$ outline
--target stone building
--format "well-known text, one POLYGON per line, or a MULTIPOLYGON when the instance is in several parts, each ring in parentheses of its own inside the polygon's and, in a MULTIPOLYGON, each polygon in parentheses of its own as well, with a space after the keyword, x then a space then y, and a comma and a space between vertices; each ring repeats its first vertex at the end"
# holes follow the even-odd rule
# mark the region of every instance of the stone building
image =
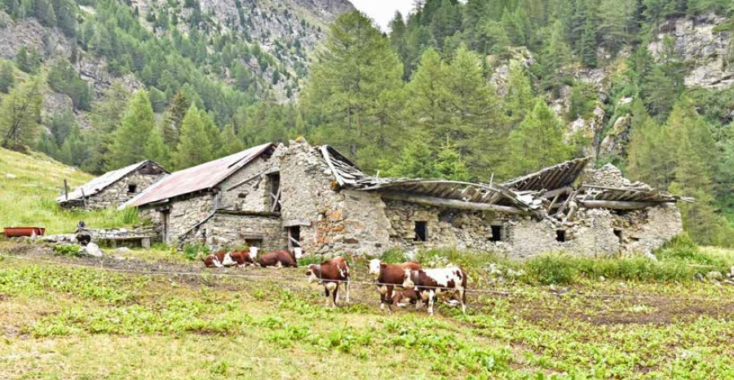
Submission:
POLYGON ((168 174, 166 170, 156 163, 150 160, 146 160, 105 174, 75 189, 67 194, 63 194, 57 198, 57 203, 63 208, 84 208, 96 210, 120 206, 142 192, 168 174))
POLYGON ((675 205, 680 199, 640 183, 631 183, 622 177, 618 169, 609 165, 595 171, 587 170, 590 158, 573 160, 500 184, 473 183, 432 179, 379 178, 367 175, 348 159, 329 146, 313 147, 301 140, 285 146, 268 144, 170 175, 127 204, 139 208, 159 226, 164 241, 182 244, 202 243, 216 248, 255 245, 271 250, 299 246, 307 253, 341 253, 375 255, 393 247, 407 251, 444 247, 496 252, 516 259, 551 251, 563 251, 580 255, 605 255, 627 252, 649 253, 682 231, 681 217, 675 205))

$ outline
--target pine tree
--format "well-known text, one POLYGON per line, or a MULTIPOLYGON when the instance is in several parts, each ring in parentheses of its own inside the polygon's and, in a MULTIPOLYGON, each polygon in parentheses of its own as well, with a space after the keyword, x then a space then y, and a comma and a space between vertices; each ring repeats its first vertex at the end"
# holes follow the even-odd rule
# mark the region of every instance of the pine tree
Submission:
POLYGON ((506 178, 512 177, 536 171, 548 166, 556 164, 570 158, 572 150, 563 140, 563 129, 559 121, 543 100, 538 99, 532 111, 518 127, 510 133, 505 163, 502 174, 506 178))
POLYGON ((8 61, 5 61, 0 64, 0 91, 7 94, 13 86, 15 81, 14 74, 14 68, 12 63, 8 61))
POLYGON ((633 15, 632 13, 635 9, 634 0, 603 0, 600 5, 598 11, 599 24, 597 29, 600 40, 603 45, 613 52, 618 51, 620 47, 627 43, 629 36, 628 26, 627 22, 633 15))
POLYGON ((49 0, 33 0, 33 7, 35 16, 43 25, 51 27, 56 27, 56 14, 54 10, 53 6, 49 0))
POLYGON ((381 161, 381 167, 380 176, 385 177, 424 178, 440 178, 440 174, 435 166, 435 162, 429 141, 425 133, 418 131, 415 138, 408 141, 404 146, 397 160, 385 160, 381 161))
POLYGON ((208 139, 205 127, 205 123, 201 116, 201 112, 193 104, 184 117, 180 133, 180 141, 173 155, 173 165, 176 170, 180 170, 200 164, 212 160, 213 156, 212 154, 213 148, 208 139))
POLYGON ((23 84, 11 90, 9 94, 4 98, 0 108, 0 146, 9 149, 21 149, 25 146, 31 145, 34 142, 39 129, 39 122, 41 118, 42 96, 40 83, 38 78, 34 78, 23 84))
POLYGON ((472 178, 460 154, 454 145, 447 139, 441 147, 436 156, 436 160, 435 167, 438 174, 439 178, 460 181, 468 181, 472 178))
POLYGON ((672 79, 668 77, 665 73, 659 66, 654 66, 649 75, 643 78, 642 90, 642 94, 648 109, 658 120, 663 120, 667 117, 677 98, 678 93, 672 79))
POLYGON ((82 166, 89 157, 88 145, 86 144, 78 126, 74 124, 67 137, 59 150, 58 155, 62 161, 70 165, 77 166, 82 166))
POLYGON ((311 76, 303 92, 302 106, 309 119, 319 126, 315 140, 327 140, 361 162, 364 168, 373 169, 376 164, 377 153, 396 155, 401 134, 396 128, 401 128, 399 115, 402 108, 402 81, 403 69, 396 53, 392 50, 386 37, 373 27, 371 21, 357 11, 340 16, 332 25, 330 34, 311 69, 311 76))
POLYGON ((489 177, 491 168, 501 159, 500 152, 508 133, 502 111, 499 106, 499 101, 493 88, 485 80, 481 61, 478 56, 462 45, 457 51, 449 67, 448 86, 450 97, 449 109, 451 113, 451 122, 449 130, 437 130, 433 131, 435 146, 439 145, 448 139, 455 144, 462 157, 466 157, 466 162, 471 174, 479 176, 489 177))
POLYGON ((207 139, 212 148, 211 154, 212 158, 217 158, 222 157, 218 155, 221 151, 224 144, 222 138, 221 131, 214 121, 214 117, 210 114, 204 111, 205 110, 200 110, 200 117, 204 124, 205 133, 207 134, 207 139))
POLYGON ((125 110, 132 94, 119 82, 115 80, 109 88, 105 90, 99 101, 94 102, 90 117, 92 126, 91 130, 87 132, 85 138, 91 149, 90 156, 82 167, 83 170, 91 173, 100 174, 107 170, 111 165, 108 161, 111 157, 110 150, 114 140, 116 130, 121 125, 125 110))
POLYGON ((642 101, 636 99, 632 106, 632 117, 630 129, 630 137, 628 145, 628 161, 627 170, 630 178, 644 182, 654 187, 664 189, 668 188, 673 179, 673 171, 675 167, 673 151, 664 144, 665 138, 665 131, 649 116, 642 101))
POLYGON ((523 121, 527 114, 531 111, 535 104, 535 100, 530 83, 526 75, 522 66, 516 61, 511 61, 510 68, 504 104, 504 110, 508 120, 509 126, 512 130, 523 121))
POLYGON ((177 146, 179 139, 179 132, 181 129, 184 117, 191 106, 190 100, 180 91, 178 91, 171 101, 167 114, 168 120, 163 131, 165 143, 170 146, 177 146))
POLYGON ((138 90, 133 96, 128 105, 122 120, 122 124, 115 134, 114 142, 110 150, 110 159, 108 163, 108 169, 114 169, 130 165, 146 159, 145 148, 148 139, 152 130, 155 126, 155 116, 147 94, 144 90, 138 90))
POLYGON ((448 81, 448 71, 440 56, 433 48, 429 48, 424 53, 419 65, 406 89, 410 100, 406 105, 406 110, 410 120, 414 121, 413 126, 421 128, 435 137, 444 135, 449 131, 451 121, 449 108, 450 96, 448 81))
POLYGON ((237 153, 242 151, 246 148, 243 142, 235 135, 233 126, 228 123, 222 131, 220 139, 223 143, 220 150, 218 154, 219 157, 222 157, 237 153))
POLYGON ((547 89, 552 89, 557 96, 561 86, 566 80, 567 74, 563 71, 571 62, 572 57, 570 48, 564 39, 564 29, 560 21, 556 21, 551 28, 550 40, 543 51, 541 56, 542 60, 543 83, 547 89))
POLYGON ((19 69, 27 73, 31 73, 33 65, 30 62, 26 46, 21 46, 18 50, 16 54, 16 62, 19 69))
POLYGON ((149 159, 154 161, 165 168, 170 168, 170 149, 164 144, 162 131, 156 127, 151 129, 144 150, 145 156, 149 159))

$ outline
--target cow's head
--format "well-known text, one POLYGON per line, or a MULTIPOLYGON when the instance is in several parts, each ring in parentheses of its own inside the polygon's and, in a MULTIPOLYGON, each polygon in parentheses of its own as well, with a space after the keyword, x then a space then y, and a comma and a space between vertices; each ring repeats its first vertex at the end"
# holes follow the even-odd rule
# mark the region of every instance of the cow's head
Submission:
POLYGON ((321 279, 320 278, 320 266, 319 266, 315 264, 312 264, 307 267, 306 275, 308 278, 308 282, 310 283, 315 282, 320 283, 321 279))
POLYGON ((415 285, 411 277, 411 273, 412 273, 411 269, 405 269, 404 271, 403 288, 408 289, 412 289, 416 286, 415 285))
POLYGON ((369 263, 369 273, 374 279, 378 279, 381 270, 381 266, 382 264, 380 259, 372 259, 369 263))
POLYGON ((296 260, 300 260, 303 256, 303 249, 299 247, 295 247, 293 250, 294 256, 296 260))
POLYGON ((259 248, 257 247, 250 247, 249 250, 249 254, 251 259, 253 260, 257 259, 259 248))

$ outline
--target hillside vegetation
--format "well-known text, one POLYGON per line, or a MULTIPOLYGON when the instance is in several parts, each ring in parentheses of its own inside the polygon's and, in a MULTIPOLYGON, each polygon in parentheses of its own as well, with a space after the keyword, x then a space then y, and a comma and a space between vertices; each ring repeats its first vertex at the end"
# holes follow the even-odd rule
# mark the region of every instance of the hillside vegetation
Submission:
POLYGON ((84 220, 91 228, 108 228, 129 226, 137 221, 137 215, 129 212, 119 212, 115 210, 88 212, 84 211, 72 211, 62 210, 54 200, 62 193, 64 178, 72 189, 92 179, 90 175, 60 163, 41 154, 26 155, 0 148, 0 227, 23 226, 46 227, 46 234, 69 233, 74 231, 78 222, 84 220))

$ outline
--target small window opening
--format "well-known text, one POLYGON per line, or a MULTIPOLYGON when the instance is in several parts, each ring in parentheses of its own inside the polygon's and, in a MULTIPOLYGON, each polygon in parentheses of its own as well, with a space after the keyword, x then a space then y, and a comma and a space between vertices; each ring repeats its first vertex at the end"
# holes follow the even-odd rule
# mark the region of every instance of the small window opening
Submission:
POLYGON ((267 176, 269 185, 269 192, 270 206, 271 212, 281 212, 281 202, 280 179, 280 173, 274 173, 267 176))
POLYGON ((556 240, 559 242, 566 242, 567 237, 566 235, 566 231, 562 230, 557 230, 556 233, 556 240))
POLYGON ((261 239, 247 239, 246 238, 245 243, 248 247, 253 247, 262 248, 263 244, 263 240, 261 239))
POLYGON ((415 229, 414 227, 415 235, 414 240, 417 241, 427 241, 427 222, 423 221, 416 221, 415 224, 415 229))
POLYGON ((614 231, 615 236, 618 238, 620 243, 624 242, 623 241, 623 234, 622 230, 616 229, 614 231))
POLYGON ((502 226, 496 226, 492 225, 491 228, 492 235, 490 239, 491 242, 499 242, 503 240, 502 231, 502 226))
POLYGON ((294 248, 301 247, 300 240, 300 227, 298 226, 288 227, 289 243, 289 248, 294 248))
POLYGON ((128 185, 128 193, 136 193, 137 191, 137 185, 133 184, 129 184, 131 185, 128 185))

